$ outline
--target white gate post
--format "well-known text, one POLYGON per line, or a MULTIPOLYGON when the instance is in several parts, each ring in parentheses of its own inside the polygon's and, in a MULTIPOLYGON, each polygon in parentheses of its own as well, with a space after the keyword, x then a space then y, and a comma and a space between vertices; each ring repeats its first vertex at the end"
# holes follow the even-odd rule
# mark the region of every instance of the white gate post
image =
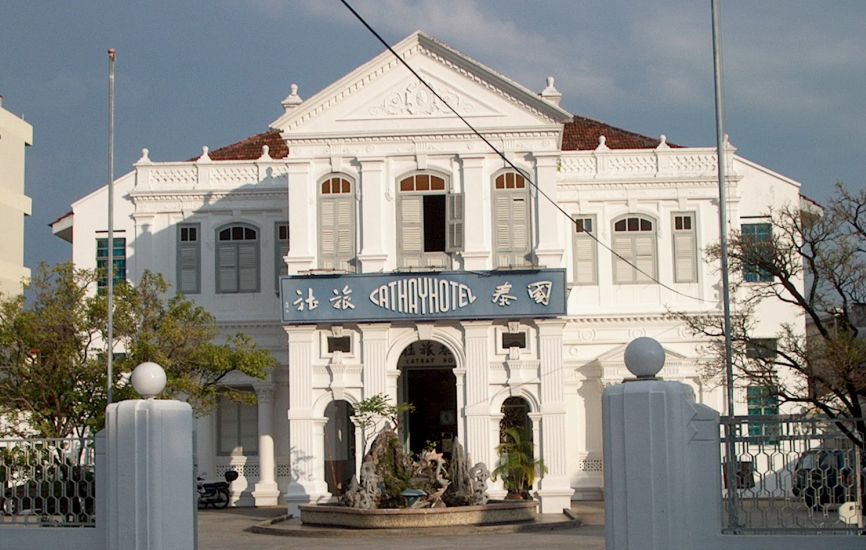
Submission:
MULTIPOLYGON (((194 527, 195 523, 192 443, 193 415, 189 404, 171 400, 155 400, 151 398, 125 401, 109 405, 106 412, 107 475, 106 524, 109 550, 195 550, 194 527)), ((133 384, 143 397, 154 396, 165 386, 165 375, 161 368, 153 363, 143 363, 133 372, 133 384)))

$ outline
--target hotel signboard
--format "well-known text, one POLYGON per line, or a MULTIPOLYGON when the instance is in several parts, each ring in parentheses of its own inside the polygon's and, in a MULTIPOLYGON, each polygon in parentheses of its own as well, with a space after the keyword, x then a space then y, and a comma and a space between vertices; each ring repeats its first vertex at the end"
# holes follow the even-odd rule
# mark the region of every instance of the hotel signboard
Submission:
POLYGON ((371 274, 309 275, 281 277, 280 282, 282 320, 284 324, 413 321, 423 320, 552 317, 564 315, 566 298, 565 269, 541 269, 537 270, 468 272, 450 272, 371 274))

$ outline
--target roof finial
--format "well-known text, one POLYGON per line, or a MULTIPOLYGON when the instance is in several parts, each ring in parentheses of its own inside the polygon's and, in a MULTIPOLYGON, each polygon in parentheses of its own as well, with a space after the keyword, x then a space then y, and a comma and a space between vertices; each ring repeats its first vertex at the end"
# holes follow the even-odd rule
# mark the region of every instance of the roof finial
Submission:
POLYGON ((303 100, 298 94, 298 85, 293 82, 290 86, 290 93, 281 103, 285 110, 287 112, 301 104, 303 100))
POLYGON ((209 150, 208 146, 203 146, 202 149, 202 155, 199 157, 198 162, 206 162, 211 160, 211 159, 208 154, 209 150))
POLYGON ((670 148, 668 144, 667 145, 667 140, 666 135, 662 134, 661 133, 659 140, 659 144, 657 145, 657 149, 668 149, 670 148))
POLYGON ((270 160, 271 158, 270 154, 269 153, 269 146, 267 145, 263 145, 262 148, 262 154, 259 160, 270 160))
POLYGON ((141 156, 136 163, 136 164, 143 163, 150 163, 151 161, 149 158, 149 149, 144 147, 141 151, 141 156))
POLYGON ((604 135, 600 135, 598 139, 598 145, 596 149, 597 150, 609 150, 609 149, 606 145, 606 138, 604 135))
POLYGON ((548 76, 546 80, 546 87, 540 94, 541 97, 548 102, 558 106, 561 100, 562 95, 556 88, 554 84, 555 80, 554 76, 548 76))

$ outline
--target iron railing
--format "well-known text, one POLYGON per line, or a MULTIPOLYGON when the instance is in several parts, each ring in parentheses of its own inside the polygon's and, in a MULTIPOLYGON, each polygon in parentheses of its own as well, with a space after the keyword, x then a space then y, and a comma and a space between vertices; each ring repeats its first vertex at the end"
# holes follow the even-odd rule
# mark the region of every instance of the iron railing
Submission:
POLYGON ((858 419, 829 420, 822 417, 776 416, 741 416, 721 418, 722 455, 723 517, 724 532, 744 534, 862 534, 864 520, 860 503, 864 494, 864 459, 861 449, 845 436, 842 427, 855 431, 858 419), (729 490, 725 441, 733 437, 735 453, 736 491, 729 490))
POLYGON ((78 527, 95 525, 95 447, 93 438, 41 439, 0 439, 0 527, 7 524, 44 525, 78 527))

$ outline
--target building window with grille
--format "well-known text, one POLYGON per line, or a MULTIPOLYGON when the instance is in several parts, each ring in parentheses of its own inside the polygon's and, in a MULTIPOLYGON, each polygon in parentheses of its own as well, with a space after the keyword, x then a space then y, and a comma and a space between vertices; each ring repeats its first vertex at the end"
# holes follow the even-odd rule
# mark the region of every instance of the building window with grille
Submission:
POLYGON ((179 224, 177 238, 177 291, 184 294, 199 294, 201 289, 201 233, 199 224, 179 224))
POLYGON ((698 266, 695 217, 693 213, 675 213, 673 217, 673 250, 674 272, 674 281, 678 283, 693 283, 698 281, 698 266))
POLYGON ((750 436, 759 436, 765 438, 769 441, 777 440, 779 433, 778 420, 774 417, 779 414, 779 403, 778 396, 773 393, 770 387, 757 385, 747 387, 747 409, 749 418, 748 431, 750 436))
POLYGON ((654 221, 648 217, 631 215, 614 222, 613 231, 613 275, 615 284, 651 283, 657 278, 657 260, 656 256, 657 242, 656 230, 654 221))
POLYGON ((493 197, 494 247, 494 267, 524 266, 530 264, 529 258, 530 250, 530 216, 528 187, 525 177, 521 174, 513 171, 509 171, 498 175, 494 181, 493 197))
MULTIPOLYGON (((113 264, 113 286, 116 286, 126 281, 126 239, 114 237, 113 242, 112 258, 113 264)), ((96 254, 96 265, 98 274, 98 291, 102 292, 106 290, 108 278, 108 256, 109 254, 107 238, 96 238, 97 249, 96 254)))
POLYGON ((275 224, 274 238, 275 244, 275 289, 279 292, 279 277, 288 275, 288 269, 284 258, 288 254, 289 248, 289 224, 286 222, 279 222, 275 224))
POLYGON ((743 273, 744 281, 749 282, 771 282, 774 276, 767 270, 759 265, 757 259, 770 251, 772 236, 770 223, 741 224, 741 236, 744 241, 745 249, 747 253, 743 261, 743 273))
POLYGON ((441 268, 448 267, 448 253, 462 250, 464 238, 463 211, 463 198, 461 194, 448 192, 445 178, 434 174, 419 173, 402 178, 398 185, 398 232, 399 266, 406 268, 424 267, 441 268))
POLYGON ((319 186, 318 203, 319 238, 318 255, 318 264, 320 269, 340 271, 355 271, 356 241, 354 183, 344 176, 331 176, 322 181, 319 186))
POLYGON ((218 454, 224 456, 249 456, 258 454, 258 406, 237 402, 221 395, 218 400, 217 411, 217 438, 218 454))
POLYGON ((595 237, 595 216, 576 216, 573 221, 574 232, 573 237, 573 271, 572 282, 577 285, 597 285, 597 243, 595 237))
POLYGON ((260 291, 259 280, 259 233, 257 228, 246 224, 233 224, 217 229, 216 266, 216 292, 221 293, 237 293, 256 292, 260 291))

